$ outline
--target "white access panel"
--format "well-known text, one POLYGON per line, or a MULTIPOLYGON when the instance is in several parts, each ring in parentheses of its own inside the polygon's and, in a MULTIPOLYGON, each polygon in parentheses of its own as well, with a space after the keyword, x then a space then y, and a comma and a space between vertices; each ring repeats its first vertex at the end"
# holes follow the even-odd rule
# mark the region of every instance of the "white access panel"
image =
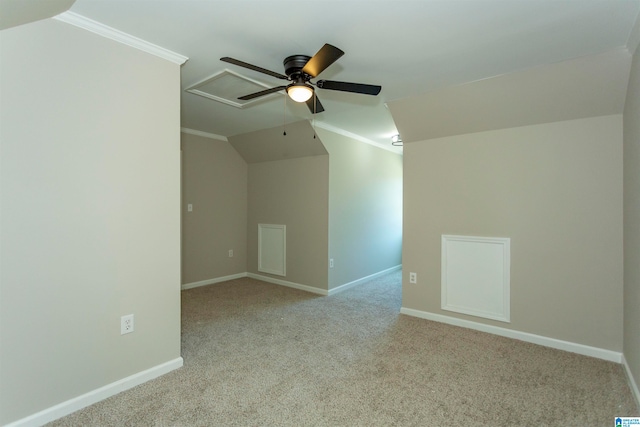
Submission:
POLYGON ((258 224, 258 271, 281 276, 286 276, 286 225, 258 224))
POLYGON ((510 323, 510 238, 442 235, 441 302, 441 309, 510 323))

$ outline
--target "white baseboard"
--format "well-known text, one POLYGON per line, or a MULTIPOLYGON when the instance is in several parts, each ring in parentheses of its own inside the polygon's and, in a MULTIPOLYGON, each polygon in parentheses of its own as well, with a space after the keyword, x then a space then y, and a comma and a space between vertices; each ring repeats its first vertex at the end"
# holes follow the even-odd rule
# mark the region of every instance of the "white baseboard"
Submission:
POLYGON ((623 353, 622 358, 622 363, 625 369, 631 390, 635 397, 638 408, 640 409, 640 392, 637 384, 629 366, 623 353))
POLYGON ((245 277, 249 277, 258 280, 306 291, 324 296, 333 295, 388 273, 402 269, 402 265, 398 265, 370 275, 339 286, 330 290, 326 290, 297 283, 258 274, 245 272, 232 275, 215 278, 181 285, 181 290, 185 290, 208 285, 224 282, 231 280, 245 277))
POLYGON ((323 289, 318 288, 300 284, 283 280, 261 275, 253 273, 247 273, 247 277, 271 283, 293 288, 321 295, 326 296, 328 295, 328 291, 323 289))
POLYGON ((557 349, 597 358, 618 363, 622 363, 622 353, 585 345, 556 339, 519 331, 494 326, 471 321, 402 307, 400 312, 407 315, 434 321, 467 328, 502 336, 557 349))
POLYGON ((183 361, 182 356, 172 360, 140 372, 84 394, 51 407, 29 416, 6 425, 4 427, 22 427, 41 426, 112 396, 158 377, 183 366, 183 361))
POLYGON ((247 272, 240 273, 221 277, 201 281, 184 284, 181 285, 181 290, 185 290, 208 285, 219 283, 231 280, 240 278, 247 277, 247 272))
POLYGON ((356 280, 336 287, 329 290, 328 293, 329 296, 343 291, 358 285, 391 272, 396 271, 402 269, 402 264, 395 266, 356 280))

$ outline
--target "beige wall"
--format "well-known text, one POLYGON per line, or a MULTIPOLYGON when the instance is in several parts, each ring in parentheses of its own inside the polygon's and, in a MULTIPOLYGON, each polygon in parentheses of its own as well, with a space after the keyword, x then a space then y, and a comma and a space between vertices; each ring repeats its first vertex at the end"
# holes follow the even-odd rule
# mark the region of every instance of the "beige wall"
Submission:
POLYGON ((403 307, 470 320, 615 351, 622 351, 622 115, 612 115, 439 138, 404 145, 403 307), (440 310, 440 247, 442 234, 500 237, 511 237, 511 323, 502 323, 440 310), (409 271, 418 272, 418 285, 408 284, 409 271))
POLYGON ((326 290, 328 279, 328 208, 329 162, 327 155, 249 164, 248 178, 247 272, 270 276, 266 273, 258 272, 258 250, 257 228, 259 223, 286 225, 286 277, 272 276, 277 279, 326 290))
POLYGON ((334 258, 334 268, 329 268, 329 289, 345 284, 402 264, 402 156, 323 129, 318 127, 317 134, 329 153, 329 258, 334 258))
POLYGON ((4 425, 152 367, 180 358, 180 275, 179 66, 58 21, 46 20, 1 31, 0 74, 1 225, 0 230, 0 424, 4 425), (120 336, 120 315, 135 314, 135 333, 120 336))
POLYGON ((323 155, 328 153, 318 138, 314 138, 315 131, 307 120, 287 124, 284 128, 280 126, 233 136, 229 137, 229 141, 232 146, 248 164, 254 163, 323 155))
POLYGON ((182 133, 182 283, 187 284, 246 272, 247 188, 247 164, 228 142, 182 133), (187 204, 192 204, 193 212, 187 212, 187 204), (228 256, 228 250, 233 250, 233 258, 228 256))
MULTIPOLYGON (((218 233, 245 238, 246 258, 243 271, 270 276, 257 270, 257 223, 287 224, 287 277, 271 275, 278 279, 326 290, 399 265, 401 261, 402 160, 401 156, 322 129, 317 129, 318 137, 314 138, 314 130, 307 121, 287 124, 287 136, 283 135, 280 127, 230 137, 230 143, 207 143, 201 138, 196 149, 196 137, 184 135, 183 160, 183 283, 223 276, 211 273, 188 276, 194 271, 220 271, 210 259, 214 249, 225 257, 229 248, 212 243, 218 233), (185 210, 188 199, 201 196, 209 201, 198 218, 194 214, 199 211, 195 203, 192 215, 185 210), (216 225, 209 220, 215 211, 226 211, 225 220, 216 225), (239 224, 234 221, 244 216, 247 220, 242 234, 238 233, 239 224), (328 257, 334 258, 336 267, 328 270, 328 257), (243 196, 248 201, 242 206, 243 196), (243 181, 246 189, 240 188, 243 181)), ((242 270, 229 270, 224 275, 238 273, 242 270)))
POLYGON ((624 355, 634 377, 636 385, 640 384, 640 53, 636 50, 633 60, 624 113, 624 262, 624 355))

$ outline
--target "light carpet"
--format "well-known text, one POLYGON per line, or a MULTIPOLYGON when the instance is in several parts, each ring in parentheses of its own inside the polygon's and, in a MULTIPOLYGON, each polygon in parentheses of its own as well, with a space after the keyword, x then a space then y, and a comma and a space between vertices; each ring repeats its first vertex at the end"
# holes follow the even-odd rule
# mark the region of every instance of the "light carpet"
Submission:
POLYGON ((621 365, 541 346, 399 314, 401 303, 401 272, 394 272, 332 296, 324 297, 248 278, 182 291, 182 351, 185 367, 53 422, 51 426, 496 426, 614 426, 614 417, 640 415, 621 365))

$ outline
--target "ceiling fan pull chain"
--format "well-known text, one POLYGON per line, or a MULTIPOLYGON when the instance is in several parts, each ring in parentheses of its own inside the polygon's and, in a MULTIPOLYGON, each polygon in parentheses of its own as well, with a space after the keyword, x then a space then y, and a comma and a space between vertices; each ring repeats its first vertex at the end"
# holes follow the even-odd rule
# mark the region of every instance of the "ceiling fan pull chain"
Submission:
POLYGON ((287 96, 284 96, 284 100, 283 117, 283 136, 286 136, 286 104, 287 96))
POLYGON ((316 139, 315 119, 317 100, 316 93, 314 89, 313 94, 314 106, 314 110, 312 116, 312 123, 313 135, 313 139, 316 139))

